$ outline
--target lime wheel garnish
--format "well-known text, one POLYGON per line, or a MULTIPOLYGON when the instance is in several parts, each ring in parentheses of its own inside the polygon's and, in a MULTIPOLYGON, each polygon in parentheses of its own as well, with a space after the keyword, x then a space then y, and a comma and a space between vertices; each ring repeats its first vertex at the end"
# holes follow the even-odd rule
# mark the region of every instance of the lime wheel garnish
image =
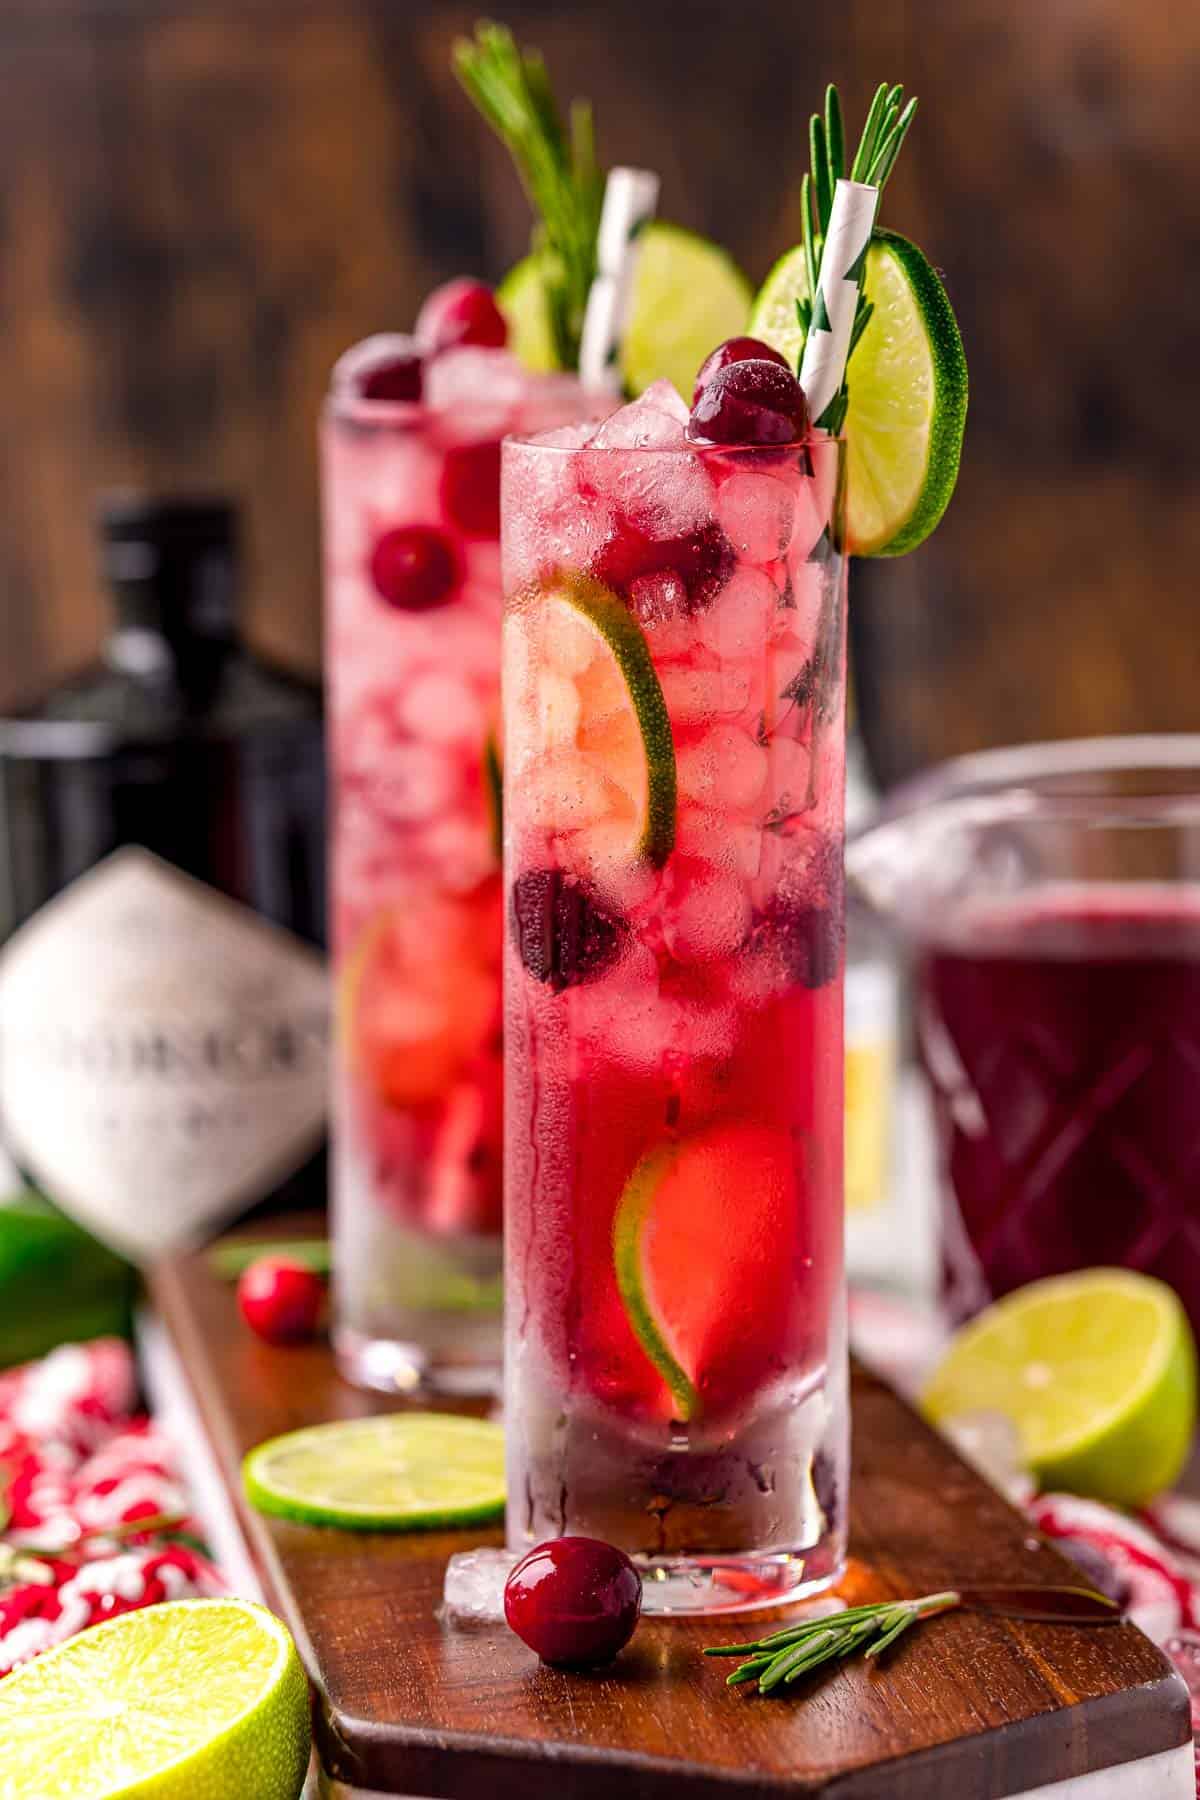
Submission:
MULTIPOLYGON (((960 333, 942 282, 920 250, 897 232, 876 229, 867 256, 864 290, 875 308, 848 364, 846 547, 856 555, 901 555, 921 544, 941 519, 956 484, 967 406, 967 370, 960 333)), ((771 271, 754 302, 749 330, 796 364, 805 343, 796 303, 809 297, 804 248, 787 252, 771 271)))

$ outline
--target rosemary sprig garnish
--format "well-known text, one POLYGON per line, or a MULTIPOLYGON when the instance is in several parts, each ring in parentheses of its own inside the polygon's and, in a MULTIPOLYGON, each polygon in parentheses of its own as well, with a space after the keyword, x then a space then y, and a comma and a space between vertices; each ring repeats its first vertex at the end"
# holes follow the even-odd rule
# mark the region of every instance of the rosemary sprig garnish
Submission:
MULTIPOLYGON (((808 335, 824 243, 829 224, 836 182, 846 175, 844 127, 840 96, 834 83, 826 89, 824 114, 813 114, 810 121, 810 171, 802 177, 800 198, 802 239, 809 296, 797 301, 797 314, 806 341, 808 335)), ((918 107, 915 97, 905 103, 903 85, 881 83, 874 95, 850 170, 850 179, 882 190, 889 178, 918 107)), ((848 355, 849 360, 874 310, 861 281, 848 355)), ((848 401, 846 383, 823 417, 822 424, 835 434, 842 426, 848 401)))
POLYGON ((587 299, 596 271, 596 245, 605 181, 596 161, 591 104, 577 99, 570 106, 569 129, 564 127, 541 53, 519 48, 507 27, 480 21, 473 39, 461 39, 454 45, 454 68, 467 94, 507 146, 538 220, 532 238, 541 268, 549 319, 560 367, 576 369, 587 299))
POLYGON ((963 1602, 959 1591, 949 1590, 912 1600, 874 1603, 827 1616, 805 1620, 748 1643, 708 1647, 703 1654, 711 1657, 740 1656, 747 1658, 727 1679, 727 1685, 736 1686, 756 1680, 760 1692, 766 1694, 794 1682, 825 1664, 862 1652, 871 1658, 878 1657, 918 1620, 957 1608, 963 1602))
POLYGON ((1088 1587, 1049 1586, 947 1590, 913 1599, 872 1603, 828 1616, 809 1618, 750 1642, 705 1648, 705 1656, 745 1658, 727 1679, 729 1687, 756 1681, 760 1693, 767 1694, 793 1683, 825 1665, 859 1653, 876 1660, 917 1622, 958 1608, 1018 1620, 1080 1625, 1117 1623, 1121 1610, 1111 1599, 1088 1587))

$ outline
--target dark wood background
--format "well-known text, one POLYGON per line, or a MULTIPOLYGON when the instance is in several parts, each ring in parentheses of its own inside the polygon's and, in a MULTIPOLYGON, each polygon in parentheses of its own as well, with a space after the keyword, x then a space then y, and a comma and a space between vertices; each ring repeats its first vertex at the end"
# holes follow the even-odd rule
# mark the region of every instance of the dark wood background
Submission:
MULTIPOLYGON (((949 520, 921 555, 856 571, 854 611, 864 712, 875 761, 888 778, 945 752, 1040 734, 1196 725, 1200 706, 1195 594, 1200 545, 1200 10, 1194 0, 742 0, 508 0, 499 10, 545 50, 561 91, 595 99, 605 159, 651 163, 664 172, 663 213, 725 240, 756 280, 792 240, 807 114, 827 77, 839 78, 855 120, 876 78, 902 78, 921 96, 923 113, 888 198, 887 216, 945 267, 969 349, 973 394, 963 481, 949 520)), ((231 488, 248 508, 250 632, 276 658, 314 668, 320 652, 313 420, 335 353, 369 329, 407 326, 430 284, 461 269, 496 277, 523 251, 528 217, 512 176, 448 74, 449 46, 475 6, 399 0, 0 0, 0 703, 28 691, 90 652, 102 630, 89 527, 96 490, 120 482, 231 488)))

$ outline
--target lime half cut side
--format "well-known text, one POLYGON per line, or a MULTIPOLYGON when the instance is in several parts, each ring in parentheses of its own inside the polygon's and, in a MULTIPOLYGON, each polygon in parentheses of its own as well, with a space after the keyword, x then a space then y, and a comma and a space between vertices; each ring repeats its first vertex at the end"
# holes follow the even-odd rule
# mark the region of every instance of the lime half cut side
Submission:
MULTIPOLYGON (((940 279, 920 250, 898 233, 877 228, 868 252, 865 291, 875 309, 847 367, 849 406, 844 428, 847 442, 847 544, 852 554, 876 556, 904 554, 921 544, 940 521, 955 487, 965 426, 968 393, 966 363, 957 322, 940 279)), ((789 251, 769 274, 753 305, 749 329, 798 366, 804 340, 796 312, 797 301, 807 297, 807 276, 803 250, 789 251)))
POLYGON ((299 1800, 309 1756, 309 1704, 306 1678, 289 1633, 266 1609, 235 1599, 195 1599, 161 1603, 101 1623, 52 1648, 0 1681, 0 1793, 4 1800, 249 1800, 299 1800))
MULTIPOLYGON (((689 404, 698 367, 720 341, 744 332, 752 294, 746 279, 722 248, 684 229, 659 220, 646 226, 639 245, 630 318, 622 350, 622 370, 627 390, 636 397, 656 379, 669 378, 689 404)), ((536 371, 554 370, 558 362, 546 312, 541 272, 535 255, 518 262, 499 287, 498 300, 510 327, 510 347, 525 366, 536 371)))
POLYGON ((935 1424, 968 1412, 993 1411, 1008 1415, 1018 1432, 1026 1459, 1041 1484, 1133 1508, 1174 1483, 1189 1454, 1196 1415, 1196 1351, 1186 1314, 1175 1292, 1157 1280, 1119 1269, 1097 1269, 1036 1282, 995 1303, 956 1336, 923 1394, 923 1409, 935 1424))
POLYGON ((248 1454, 242 1468, 247 1497, 260 1511, 299 1522, 355 1530, 392 1531, 462 1527, 490 1522, 504 1510, 504 1434, 498 1424, 457 1415, 417 1412, 335 1422, 307 1428, 267 1441, 248 1454))

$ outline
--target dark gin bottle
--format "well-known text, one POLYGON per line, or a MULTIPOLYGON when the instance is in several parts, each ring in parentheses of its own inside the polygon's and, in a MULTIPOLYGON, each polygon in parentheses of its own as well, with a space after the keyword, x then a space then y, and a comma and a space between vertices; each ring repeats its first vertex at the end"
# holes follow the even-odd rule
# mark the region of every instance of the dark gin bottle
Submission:
POLYGON ((100 1235, 138 1254, 205 1235, 224 1219, 262 1201, 319 1198, 328 1021, 324 964, 324 785, 320 696, 318 686, 266 664, 240 643, 236 619, 236 514, 227 502, 131 498, 108 501, 100 517, 101 555, 115 611, 101 661, 0 722, 0 1132, 9 1155, 57 1201, 100 1235))

